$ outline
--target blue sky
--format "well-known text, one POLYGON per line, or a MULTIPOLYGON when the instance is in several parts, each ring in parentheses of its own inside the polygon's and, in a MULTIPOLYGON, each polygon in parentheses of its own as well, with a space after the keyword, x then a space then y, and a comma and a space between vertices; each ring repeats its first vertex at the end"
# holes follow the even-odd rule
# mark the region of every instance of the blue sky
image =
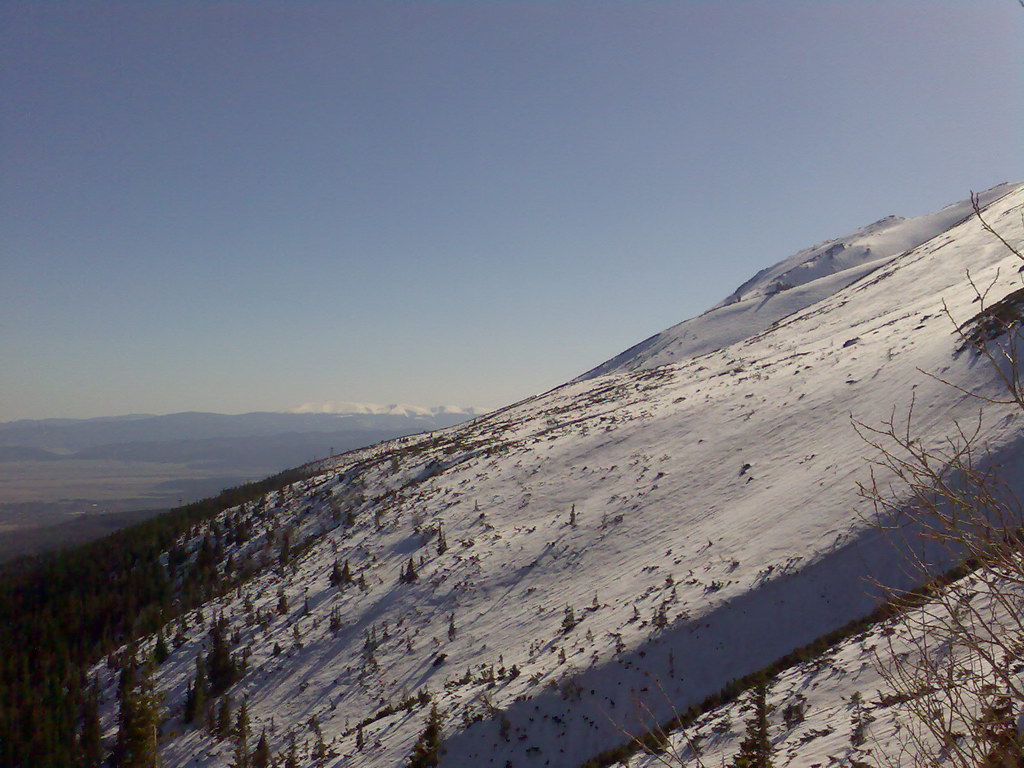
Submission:
POLYGON ((1024 178, 1023 10, 1012 0, 681 2, 271 2, 3 3, 0 13, 0 420, 139 412, 280 410, 320 400, 497 406, 557 385, 651 334, 710 307, 760 267, 889 214, 921 215, 999 182, 1024 178))

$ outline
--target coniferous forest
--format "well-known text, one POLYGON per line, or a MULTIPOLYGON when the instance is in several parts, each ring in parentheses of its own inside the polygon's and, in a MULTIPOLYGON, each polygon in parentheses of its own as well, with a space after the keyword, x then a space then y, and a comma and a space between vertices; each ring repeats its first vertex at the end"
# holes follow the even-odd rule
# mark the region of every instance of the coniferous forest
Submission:
MULTIPOLYGON (((99 734, 98 697, 87 676, 88 668, 104 658, 120 670, 121 721, 112 757, 115 767, 151 765, 146 759, 155 747, 153 736, 158 704, 146 670, 161 661, 160 643, 149 658, 140 659, 134 649, 133 639, 152 633, 183 612, 227 590, 247 575, 243 566, 225 574, 214 568, 226 543, 242 541, 247 534, 242 522, 213 525, 197 556, 191 559, 175 544, 185 533, 221 512, 302 479, 308 473, 301 468, 220 492, 218 496, 186 505, 87 545, 53 554, 7 563, 0 571, 0 765, 12 768, 65 768, 72 765, 93 768, 102 764, 105 757, 99 734)), ((213 659, 215 674, 231 674, 230 661, 213 659)))

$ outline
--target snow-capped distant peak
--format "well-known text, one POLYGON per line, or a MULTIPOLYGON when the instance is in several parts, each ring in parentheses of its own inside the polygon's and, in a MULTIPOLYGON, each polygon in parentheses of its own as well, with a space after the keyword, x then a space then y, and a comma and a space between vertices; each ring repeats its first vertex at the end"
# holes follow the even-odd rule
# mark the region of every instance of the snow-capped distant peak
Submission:
POLYGON ((463 415, 470 416, 485 413, 484 408, 444 405, 427 407, 405 404, 384 404, 337 401, 324 401, 322 402, 307 402, 290 409, 289 413, 307 413, 349 415, 382 415, 416 417, 427 417, 441 415, 463 415))

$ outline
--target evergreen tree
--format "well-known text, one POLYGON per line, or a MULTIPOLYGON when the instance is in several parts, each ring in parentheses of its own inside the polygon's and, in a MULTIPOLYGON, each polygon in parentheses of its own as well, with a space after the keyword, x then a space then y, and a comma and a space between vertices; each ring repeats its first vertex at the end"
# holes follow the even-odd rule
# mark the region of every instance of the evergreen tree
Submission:
POLYGON ((218 738, 223 739, 231 735, 232 727, 232 700, 230 696, 224 695, 220 700, 216 716, 215 733, 218 738))
POLYGON ((270 768, 270 765, 272 757, 268 741, 264 730, 261 735, 251 759, 251 768, 270 768))
POLYGON ((223 616, 214 621, 209 634, 210 642, 210 650, 206 658, 206 664, 211 694, 216 695, 222 693, 240 678, 240 665, 231 654, 227 638, 227 621, 223 616))
POLYGON ((118 701, 118 727, 113 754, 114 765, 121 765, 125 761, 128 750, 128 736, 132 721, 135 716, 134 711, 136 703, 136 699, 134 694, 136 682, 136 666, 134 656, 127 657, 134 650, 130 647, 123 658, 118 683, 117 695, 118 701))
POLYGON ((298 756, 295 742, 293 740, 289 748, 284 764, 285 768, 299 768, 298 756))
POLYGON ((443 529, 439 524, 438 528, 437 543, 437 555, 443 555, 447 551, 448 547, 443 529))
POLYGON ((190 685, 186 695, 184 714, 183 718, 186 723, 194 723, 206 710, 210 692, 205 670, 206 667, 202 659, 202 654, 196 656, 196 675, 194 683, 190 685))
POLYGON ((851 702, 853 706, 853 711, 851 714, 851 723, 850 742, 852 747, 862 747, 867 738, 867 728, 874 718, 868 713, 864 706, 863 698, 859 691, 855 691, 851 698, 851 702))
POLYGON ((251 768, 251 762, 248 745, 250 733, 249 719, 247 707, 247 702, 244 698, 232 732, 233 742, 233 760, 230 768, 251 768))
POLYGON ((82 725, 79 740, 79 749, 82 768, 100 768, 103 763, 104 753, 101 735, 101 727, 99 713, 99 695, 96 686, 92 685, 85 694, 82 711, 82 725))
POLYGON ((158 631, 157 640, 154 649, 153 656, 154 660, 157 665, 163 664, 167 659, 169 655, 169 650, 165 640, 162 628, 158 631))
POLYGON ((321 736, 318 736, 314 744, 312 751, 312 756, 316 765, 321 766, 327 758, 327 747, 321 736))
POLYGON ((277 594, 278 601, 277 604, 277 610, 280 615, 285 615, 288 611, 288 601, 283 586, 279 586, 277 594))
POLYGON ((343 576, 339 561, 335 559, 328 582, 333 586, 338 587, 342 586, 343 582, 343 576))
POLYGON ((754 686, 751 699, 752 712, 746 723, 746 735, 740 746, 740 751, 734 758, 731 768, 773 768, 772 757, 772 747, 770 738, 768 718, 769 708, 766 702, 767 686, 765 679, 761 678, 754 686))
POLYGON ((122 685, 119 690, 120 703, 117 763, 120 768, 154 768, 158 766, 157 736, 161 718, 160 697, 153 685, 149 668, 139 667, 133 671, 127 683, 122 685))
POLYGON ((578 623, 571 605, 566 605, 564 610, 563 619, 561 625, 562 632, 565 633, 570 632, 578 623))
POLYGON ((425 727, 413 749, 407 768, 436 768, 443 750, 442 745, 442 722, 435 703, 429 712, 425 727))

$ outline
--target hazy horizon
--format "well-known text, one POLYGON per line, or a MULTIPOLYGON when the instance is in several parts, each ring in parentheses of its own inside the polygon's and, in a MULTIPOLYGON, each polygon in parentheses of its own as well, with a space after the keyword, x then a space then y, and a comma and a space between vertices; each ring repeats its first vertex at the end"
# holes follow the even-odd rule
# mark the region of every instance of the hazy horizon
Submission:
POLYGON ((361 403, 328 401, 321 403, 305 403, 289 408, 277 410, 233 411, 211 411, 192 409, 182 411, 113 413, 94 416, 78 417, 54 416, 50 417, 1 420, 0 424, 8 424, 23 421, 84 421, 102 419, 155 418, 165 416, 188 414, 205 414, 231 416, 241 416, 265 413, 280 415, 316 416, 321 415, 378 415, 405 412, 415 415, 438 414, 444 413, 474 415, 485 413, 493 408, 470 405, 448 404, 427 406, 409 403, 361 403))
POLYGON ((724 4, 695 1, 675 3, 180 3, 129 5, 9 2, 0 7, 0 110, 0 269, 0 420, 95 417, 134 413, 287 411, 305 404, 336 401, 497 407, 558 385, 659 331, 714 305, 755 272, 803 248, 890 215, 919 216, 1004 181, 1023 178, 1024 74, 1020 65, 1021 13, 1015 2, 741 2, 724 4))

